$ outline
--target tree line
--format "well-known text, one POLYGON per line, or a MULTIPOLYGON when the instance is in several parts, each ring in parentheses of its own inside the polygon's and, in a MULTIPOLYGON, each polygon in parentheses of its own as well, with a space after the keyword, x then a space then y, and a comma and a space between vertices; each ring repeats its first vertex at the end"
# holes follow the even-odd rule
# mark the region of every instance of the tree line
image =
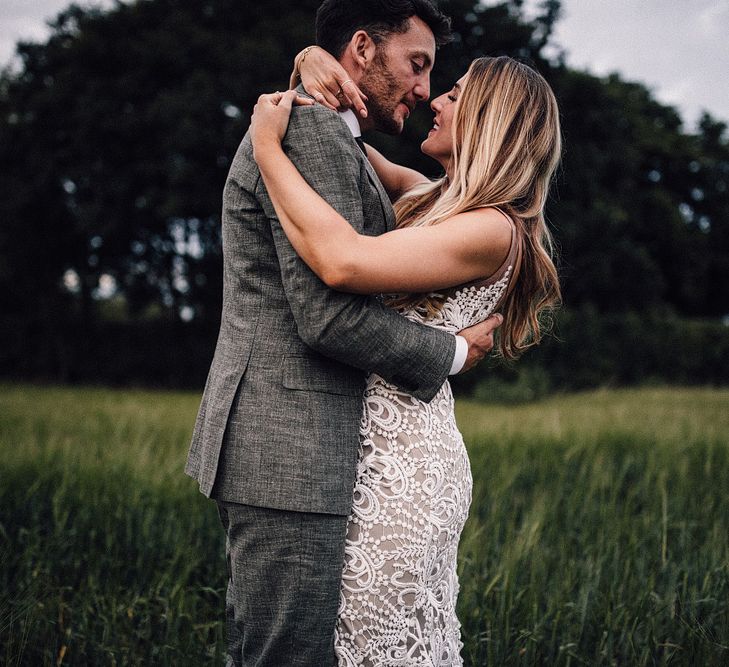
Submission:
MULTIPOLYGON (((72 5, 55 18, 47 42, 18 44, 18 64, 0 74, 0 333, 0 375, 72 381, 138 382, 201 387, 214 345, 221 305, 220 204, 226 173, 259 93, 285 88, 294 55, 313 40, 314 15, 320 0, 243 3, 236 0, 139 0, 105 10, 72 5)), ((546 55, 560 11, 559 0, 544 0, 537 16, 526 17, 520 0, 485 6, 473 0, 448 0, 439 4, 453 19, 455 41, 440 50, 431 82, 434 95, 450 87, 476 56, 507 54, 531 63, 548 78, 560 102, 565 148, 563 162, 549 202, 548 216, 559 246, 565 305, 555 322, 556 337, 513 367, 490 368, 461 381, 462 390, 494 392, 493 377, 521 381, 527 394, 544 385, 573 388, 609 382, 626 383, 650 380, 723 383, 729 382, 729 330, 721 322, 729 312, 729 144, 725 123, 704 113, 696 129, 687 129, 676 109, 660 103, 644 85, 615 76, 600 77, 568 67, 563 56, 546 55)), ((394 159, 436 177, 439 165, 418 153, 433 114, 424 105, 412 115, 401 138, 372 135, 369 139, 394 159)))

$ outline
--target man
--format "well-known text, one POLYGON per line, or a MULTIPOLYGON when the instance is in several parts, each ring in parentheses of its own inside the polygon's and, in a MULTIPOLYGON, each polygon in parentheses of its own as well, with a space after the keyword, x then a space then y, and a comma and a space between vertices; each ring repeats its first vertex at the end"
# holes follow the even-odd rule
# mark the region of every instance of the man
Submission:
MULTIPOLYGON (((220 335, 195 428, 186 472, 198 480, 202 492, 216 500, 226 533, 229 573, 227 609, 228 665, 321 666, 334 664, 333 637, 337 611, 347 517, 350 510, 357 457, 361 403, 366 372, 374 371, 422 400, 431 399, 449 374, 465 365, 456 355, 457 340, 449 334, 408 321, 373 298, 328 290, 296 255, 281 228, 260 177, 247 135, 234 158, 225 188, 223 214, 224 296, 220 335)), ((317 15, 317 41, 331 50, 368 97, 368 115, 358 123, 350 111, 348 120, 320 105, 295 108, 283 147, 309 183, 358 230, 380 235, 395 225, 390 201, 354 138, 362 128, 399 132, 412 107, 429 97, 429 76, 437 45, 448 37, 448 20, 426 0, 325 0, 317 15)), ((496 320, 465 331, 460 342, 468 368, 491 349, 496 320)))

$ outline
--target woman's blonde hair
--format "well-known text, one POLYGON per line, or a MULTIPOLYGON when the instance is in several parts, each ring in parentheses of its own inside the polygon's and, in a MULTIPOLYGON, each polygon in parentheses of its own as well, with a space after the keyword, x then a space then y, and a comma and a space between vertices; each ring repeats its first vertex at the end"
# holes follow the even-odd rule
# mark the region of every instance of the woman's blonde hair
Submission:
MULTIPOLYGON (((544 315, 557 305, 561 298, 558 275, 553 260, 552 238, 545 222, 544 211, 550 180, 559 162, 561 151, 561 142, 558 109, 553 92, 543 77, 530 67, 511 58, 503 56, 478 58, 471 65, 457 103, 452 126, 453 142, 451 180, 446 177, 415 188, 400 199, 395 206, 399 227, 433 225, 462 212, 484 207, 498 207, 510 215, 515 223, 521 258, 520 265, 513 268, 518 275, 500 310, 505 318, 494 348, 496 352, 507 358, 513 358, 541 339, 544 315)), ((393 295, 388 302, 398 308, 415 308, 430 315, 436 314, 445 300, 442 296, 422 295, 393 295)))

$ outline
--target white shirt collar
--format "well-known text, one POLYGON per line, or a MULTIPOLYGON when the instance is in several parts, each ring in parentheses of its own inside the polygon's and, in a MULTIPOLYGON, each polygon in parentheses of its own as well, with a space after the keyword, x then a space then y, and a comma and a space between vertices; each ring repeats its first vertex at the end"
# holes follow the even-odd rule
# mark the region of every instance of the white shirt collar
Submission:
POLYGON ((355 113, 350 109, 346 109, 345 111, 339 112, 342 119, 344 120, 353 136, 355 138, 361 137, 361 131, 360 127, 359 122, 355 113))

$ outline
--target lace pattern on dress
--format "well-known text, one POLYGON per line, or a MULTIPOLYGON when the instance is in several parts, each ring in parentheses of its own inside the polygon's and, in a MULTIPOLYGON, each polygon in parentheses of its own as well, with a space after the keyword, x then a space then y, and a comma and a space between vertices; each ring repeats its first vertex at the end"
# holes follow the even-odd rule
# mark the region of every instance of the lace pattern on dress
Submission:
POLYGON ((459 586, 456 570, 458 541, 469 510, 472 482, 467 454, 453 417, 453 398, 447 382, 430 403, 424 403, 372 374, 367 386, 361 428, 362 435, 352 514, 349 521, 335 648, 340 667, 452 667, 461 664, 460 626, 455 612, 459 586))
POLYGON ((402 312, 404 316, 416 321, 454 333, 484 320, 491 315, 506 292, 514 268, 509 265, 500 279, 488 285, 468 285, 458 288, 447 298, 442 307, 434 317, 426 318, 423 310, 417 308, 402 312))
MULTIPOLYGON (((470 507, 472 480, 467 452, 455 422, 453 396, 447 381, 432 400, 426 404, 374 374, 368 378, 361 419, 359 461, 356 475, 352 512, 349 518, 335 647, 339 667, 457 667, 462 665, 460 627, 455 611, 458 592, 457 547, 470 507)), ((453 333, 488 318, 506 293, 513 271, 513 253, 496 280, 457 287, 449 292, 437 316, 429 318, 415 308, 402 313, 406 317, 453 333)))

